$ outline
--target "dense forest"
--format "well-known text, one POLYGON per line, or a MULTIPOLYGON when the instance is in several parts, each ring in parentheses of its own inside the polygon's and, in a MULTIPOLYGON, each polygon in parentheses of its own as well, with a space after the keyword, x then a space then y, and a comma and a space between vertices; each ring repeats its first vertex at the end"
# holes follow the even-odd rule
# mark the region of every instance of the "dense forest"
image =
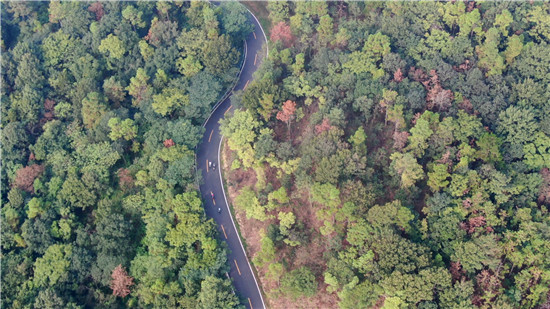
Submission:
POLYGON ((207 2, 1 2, 2 89, 1 124, 2 171, 1 180, 2 283, 1 308, 113 308, 117 307, 148 308, 230 308, 242 306, 225 274, 228 268, 225 245, 218 241, 214 223, 205 217, 199 195, 193 152, 203 133, 202 125, 212 107, 235 81, 242 61, 243 41, 253 30, 244 7, 234 2, 214 6, 207 2))
POLYGON ((225 176, 240 225, 270 305, 275 308, 550 308, 550 3, 537 2, 462 2, 287 2, 251 3, 270 25, 269 56, 245 91, 233 96, 234 115, 222 121, 222 133, 228 138, 224 152, 225 176))

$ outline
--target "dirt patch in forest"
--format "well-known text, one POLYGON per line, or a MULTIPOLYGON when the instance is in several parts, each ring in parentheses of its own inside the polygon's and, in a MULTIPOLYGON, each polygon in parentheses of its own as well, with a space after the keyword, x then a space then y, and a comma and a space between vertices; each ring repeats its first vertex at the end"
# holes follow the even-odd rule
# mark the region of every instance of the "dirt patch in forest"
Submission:
MULTIPOLYGON (((251 169, 246 171, 242 169, 231 170, 231 164, 234 159, 235 153, 232 152, 225 141, 223 145, 222 156, 223 174, 227 182, 227 196, 229 204, 233 206, 233 202, 242 188, 246 186, 251 186, 253 187, 256 182, 256 177, 255 172, 251 169)), ((239 226, 240 232, 245 241, 247 254, 250 259, 260 249, 260 240, 259 231, 262 227, 262 222, 255 220, 247 220, 244 210, 232 207, 235 214, 235 218, 239 226)))
MULTIPOLYGON (((323 275, 326 266, 323 255, 326 250, 329 237, 320 236, 319 229, 324 223, 318 220, 315 211, 309 201, 307 192, 291 194, 298 189, 294 187, 289 194, 291 201, 288 206, 277 209, 274 213, 280 211, 292 211, 299 221, 303 222, 305 231, 309 234, 308 242, 296 247, 284 246, 277 250, 277 262, 282 262, 287 265, 287 272, 305 265, 315 273, 319 287, 318 292, 314 297, 305 297, 295 300, 284 296, 278 291, 279 283, 266 277, 268 265, 261 268, 256 268, 262 288, 266 294, 266 301, 271 308, 337 308, 338 299, 336 293, 327 293, 323 275)), ((232 205, 240 190, 246 186, 254 187, 257 181, 256 175, 253 169, 244 170, 242 169, 230 170, 231 164, 236 154, 224 143, 222 153, 224 176, 227 181, 227 194, 228 202, 232 205)), ((277 223, 276 219, 267 220, 263 222, 253 219, 247 219, 244 210, 233 208, 241 235, 245 239, 247 255, 250 259, 261 249, 260 234, 261 229, 267 230, 267 226, 271 223, 277 223)), ((277 177, 277 170, 265 164, 265 172, 266 182, 272 184, 274 191, 282 185, 277 177)), ((307 123, 301 123, 300 129, 307 129, 307 123)), ((287 129, 284 123, 282 128, 287 129)), ((304 118, 304 122, 308 121, 304 118)))
MULTIPOLYGON (((270 298, 269 307, 273 308, 282 309, 307 309, 320 308, 324 309, 331 308, 338 308, 338 304, 336 296, 332 293, 328 293, 325 288, 328 285, 324 284, 320 284, 320 291, 313 297, 307 298, 305 297, 299 298, 295 300, 291 298, 284 297, 280 297, 276 299, 276 303, 273 303, 270 298)), ((318 280, 319 283, 319 277, 318 280)))
MULTIPOLYGON (((233 161, 236 157, 236 153, 232 151, 227 144, 227 141, 224 141, 223 146, 222 154, 223 164, 223 175, 227 181, 228 189, 232 189, 237 192, 244 187, 249 186, 255 187, 254 186, 257 180, 255 172, 251 169, 247 170, 241 169, 231 170, 231 165, 233 161)), ((234 196, 230 199, 233 200, 234 196)))

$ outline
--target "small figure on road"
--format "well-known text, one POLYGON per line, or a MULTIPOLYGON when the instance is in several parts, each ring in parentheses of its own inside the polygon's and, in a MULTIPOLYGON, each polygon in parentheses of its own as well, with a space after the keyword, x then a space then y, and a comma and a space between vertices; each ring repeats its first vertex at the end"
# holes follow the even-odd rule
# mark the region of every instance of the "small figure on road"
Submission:
POLYGON ((216 164, 214 163, 212 163, 212 169, 215 170, 216 166, 216 164))
POLYGON ((212 161, 209 161, 208 163, 208 167, 211 168, 212 166, 212 161))
POLYGON ((218 208, 218 213, 221 213, 221 208, 218 208))

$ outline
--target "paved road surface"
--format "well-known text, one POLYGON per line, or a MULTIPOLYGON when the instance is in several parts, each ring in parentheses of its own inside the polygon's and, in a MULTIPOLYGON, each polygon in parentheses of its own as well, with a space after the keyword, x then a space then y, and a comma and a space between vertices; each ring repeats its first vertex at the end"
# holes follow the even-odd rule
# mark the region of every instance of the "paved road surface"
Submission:
MULTIPOLYGON (((197 166, 203 177, 203 182, 200 186, 201 195, 205 203, 205 209, 207 216, 213 218, 217 224, 220 237, 227 242, 228 246, 231 251, 228 255, 228 261, 231 267, 229 275, 233 280, 237 295, 243 299, 247 308, 259 309, 265 306, 257 281, 253 273, 241 242, 238 235, 226 201, 219 169, 219 153, 222 137, 219 131, 219 120, 224 117, 224 113, 231 107, 229 95, 218 107, 204 125, 206 130, 197 152, 197 166), (211 161, 216 163, 216 170, 207 169, 207 160, 211 161), (214 193, 215 201, 215 206, 210 193, 214 193), (221 213, 216 212, 221 207, 221 213)), ((252 76, 259 64, 256 55, 266 41, 265 36, 258 21, 250 13, 249 20, 255 27, 255 32, 246 39, 246 47, 247 51, 243 69, 234 90, 241 90, 252 80, 252 76)))

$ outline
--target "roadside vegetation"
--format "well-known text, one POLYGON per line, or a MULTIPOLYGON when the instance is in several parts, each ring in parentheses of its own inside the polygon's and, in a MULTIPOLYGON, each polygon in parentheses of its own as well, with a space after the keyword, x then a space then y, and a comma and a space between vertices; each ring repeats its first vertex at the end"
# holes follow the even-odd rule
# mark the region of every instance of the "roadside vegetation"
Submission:
POLYGON ((230 196, 263 286, 272 308, 412 308, 547 308, 550 304, 550 4, 538 2, 277 2, 267 3, 271 23, 269 54, 244 92, 233 96, 234 114, 222 121, 222 133, 227 137, 226 172, 230 196))

